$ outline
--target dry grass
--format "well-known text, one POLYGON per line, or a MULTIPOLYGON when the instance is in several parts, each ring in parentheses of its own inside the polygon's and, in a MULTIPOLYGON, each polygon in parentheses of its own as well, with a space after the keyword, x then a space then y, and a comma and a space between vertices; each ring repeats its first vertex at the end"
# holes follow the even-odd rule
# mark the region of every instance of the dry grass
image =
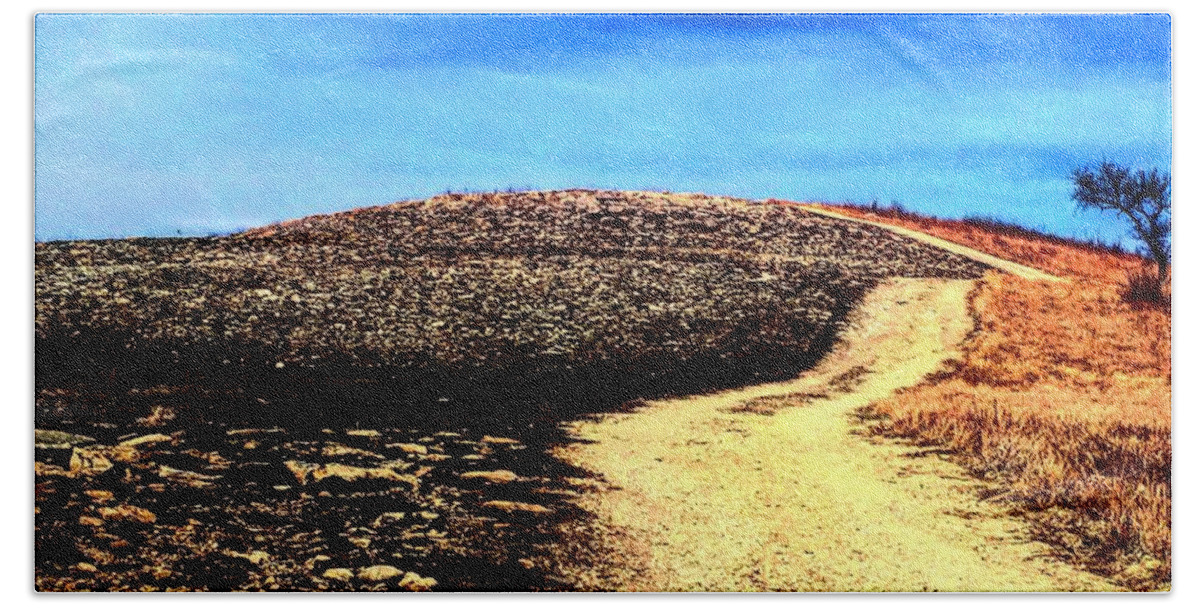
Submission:
POLYGON ((930 217, 911 212, 883 210, 877 212, 855 205, 828 205, 836 210, 850 216, 914 229, 980 250, 986 253, 1017 262, 1060 276, 1101 281, 1116 284, 1126 280, 1126 272, 1134 272, 1145 266, 1147 262, 1139 256, 1128 253, 1116 253, 1109 247, 1045 235, 996 222, 951 220, 930 217))
POLYGON ((884 415, 880 431, 950 448, 974 474, 997 481, 1005 491, 993 498, 1006 501, 1033 522, 1038 534, 1058 549, 1062 557, 1109 576, 1134 590, 1167 589, 1171 579, 1171 308, 1129 299, 1130 278, 1145 268, 1142 258, 1101 247, 1007 230, 989 230, 984 224, 942 220, 910 214, 873 213, 856 207, 838 207, 849 215, 916 229, 1073 280, 1065 285, 1035 282, 990 272, 974 295, 972 305, 977 328, 965 346, 965 358, 955 369, 874 405, 874 413, 884 415))
POLYGON ((1033 521, 1041 535, 1061 550, 1064 557, 1111 576, 1134 589, 1156 589, 1170 584, 1171 508, 1170 315, 1159 308, 1134 308, 1121 300, 1118 286, 1094 283, 1054 284, 1026 281, 993 272, 983 282, 972 303, 978 329, 967 342, 965 358, 958 368, 873 406, 887 421, 880 430, 953 449, 973 473, 999 482, 1008 490, 1001 496, 1033 521))

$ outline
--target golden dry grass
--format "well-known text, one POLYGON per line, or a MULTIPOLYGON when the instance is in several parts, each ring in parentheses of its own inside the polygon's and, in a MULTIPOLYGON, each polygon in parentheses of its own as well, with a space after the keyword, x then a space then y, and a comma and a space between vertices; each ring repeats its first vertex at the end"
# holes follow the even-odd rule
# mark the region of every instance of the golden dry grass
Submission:
POLYGON ((995 499, 1008 501, 1037 524, 1039 533, 1059 546, 1063 557, 1110 576, 1133 589, 1169 588, 1171 576, 1171 308, 1132 304, 1122 300, 1131 274, 1147 269, 1147 263, 1137 256, 1006 229, 899 212, 872 212, 857 206, 834 206, 839 213, 914 229, 1074 280, 1068 284, 1049 284, 991 272, 973 296, 972 310, 977 326, 958 368, 872 406, 885 419, 879 430, 950 448, 973 473, 1001 482, 1009 490, 995 499))
MULTIPOLYGON (((964 360, 953 370, 872 406, 885 417, 879 430, 951 449, 972 472, 998 482, 1008 490, 995 499, 1008 501, 1035 523, 1039 534, 1061 549, 1062 557, 1107 575, 1133 589, 1162 589, 1171 583, 1171 399, 1170 311, 1153 307, 1134 308, 1122 301, 1118 283, 1096 278, 1097 268, 1118 269, 1127 262, 1118 258, 1093 268, 1076 268, 1072 275, 1093 274, 1064 285, 1030 281, 990 272, 971 299, 977 330, 966 343, 964 360)), ((1064 272, 1060 261, 1101 255, 1090 251, 1059 251, 1041 257, 1045 270, 1064 272)))
POLYGON ((1134 254, 1117 254, 1102 248, 1080 244, 1076 246, 1013 231, 1002 233, 998 230, 961 221, 940 219, 907 212, 890 212, 886 210, 875 213, 861 207, 852 205, 827 205, 838 212, 853 217, 910 228, 974 248, 987 253, 1049 272, 1055 275, 1118 284, 1126 279, 1126 273, 1141 269, 1147 263, 1134 254))

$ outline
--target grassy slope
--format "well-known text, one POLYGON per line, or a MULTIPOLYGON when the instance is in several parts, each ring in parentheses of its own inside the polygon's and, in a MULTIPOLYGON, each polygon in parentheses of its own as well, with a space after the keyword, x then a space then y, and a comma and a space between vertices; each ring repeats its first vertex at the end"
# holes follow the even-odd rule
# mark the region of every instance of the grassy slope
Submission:
POLYGON ((937 236, 1073 279, 1069 284, 1048 284, 990 272, 972 300, 977 329, 966 345, 966 358, 957 369, 872 406, 886 418, 880 430, 928 443, 950 446, 973 473, 1007 483, 1011 489, 1000 497, 1035 522, 1039 533, 1062 549, 1062 556, 1108 575, 1134 589, 1160 589, 1171 584, 1171 441, 1171 310, 1130 304, 1120 297, 1126 274, 1142 265, 1139 258, 1083 244, 909 214, 873 214, 858 208, 837 208, 855 216, 926 231, 937 236))

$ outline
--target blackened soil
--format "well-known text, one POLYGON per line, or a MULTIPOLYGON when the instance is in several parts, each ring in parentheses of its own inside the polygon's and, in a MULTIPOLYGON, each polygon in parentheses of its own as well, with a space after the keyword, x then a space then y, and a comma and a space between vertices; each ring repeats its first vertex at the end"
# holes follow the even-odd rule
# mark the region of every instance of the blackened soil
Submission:
MULTIPOLYGON (((478 429, 384 428, 266 429, 168 424, 150 429, 89 425, 70 429, 85 432, 107 446, 130 434, 163 433, 172 439, 139 448, 134 462, 116 462, 108 471, 74 476, 39 475, 36 491, 36 569, 38 590, 395 590, 400 579, 381 582, 324 578, 329 569, 386 565, 436 579, 435 590, 522 590, 567 588, 567 582, 555 579, 550 547, 566 525, 585 525, 586 517, 567 500, 589 486, 577 473, 545 455, 546 446, 515 439, 528 430, 496 424, 486 436, 478 429), (367 470, 388 470, 415 477, 416 484, 386 479, 297 478, 296 463, 312 467, 334 463, 367 470), (492 500, 544 507, 535 511, 488 506, 492 500), (461 477, 470 471, 511 472, 492 480, 461 477)), ((43 450, 39 460, 69 466, 67 451, 43 450)))
POLYGON ((780 356, 715 361, 656 379, 650 372, 624 377, 550 373, 488 395, 486 378, 428 377, 422 391, 405 390, 386 375, 349 367, 319 379, 269 370, 260 375, 231 375, 225 384, 197 375, 192 384, 155 384, 121 375, 65 388, 43 388, 39 395, 40 427, 87 436, 79 451, 107 455, 111 469, 70 473, 73 448, 37 449, 37 462, 61 468, 37 475, 36 558, 38 590, 399 590, 400 576, 383 582, 326 577, 327 571, 385 565, 437 580, 434 590, 586 590, 596 583, 563 576, 562 572, 602 571, 607 549, 591 515, 575 506, 572 499, 605 483, 550 456, 551 449, 568 441, 559 423, 582 416, 637 407, 640 397, 656 397, 791 377, 812 363, 804 358, 780 356), (416 484, 390 479, 297 478, 296 470, 331 464, 414 476, 416 484), (163 436, 120 453, 119 444, 152 435, 163 436), (471 471, 498 473, 491 477, 471 478, 471 471))
POLYGON ((792 377, 818 360, 843 329, 846 315, 879 279, 894 276, 963 278, 980 276, 983 266, 882 230, 807 214, 797 208, 721 198, 643 193, 568 191, 447 197, 313 218, 221 238, 39 243, 35 251, 36 427, 88 436, 73 446, 36 449, 35 573, 39 590, 554 590, 605 586, 563 575, 607 560, 606 538, 571 498, 603 484, 549 456, 565 440, 561 422, 636 405, 638 399, 694 393, 792 377))

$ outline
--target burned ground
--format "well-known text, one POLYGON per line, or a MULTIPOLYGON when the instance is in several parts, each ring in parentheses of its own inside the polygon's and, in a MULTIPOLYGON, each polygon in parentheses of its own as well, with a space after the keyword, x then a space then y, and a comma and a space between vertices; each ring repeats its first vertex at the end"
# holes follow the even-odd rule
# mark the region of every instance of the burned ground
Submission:
POLYGON ((564 588, 554 571, 556 529, 589 525, 568 498, 589 484, 545 452, 563 439, 558 423, 659 395, 686 394, 793 376, 818 361, 839 334, 846 315, 877 280, 887 277, 979 278, 982 266, 877 228, 815 216, 793 207, 694 195, 568 191, 498 195, 454 195, 305 219, 224 237, 40 243, 36 249, 36 425, 90 437, 68 448, 38 450, 37 588, 335 589, 422 588, 421 577, 434 577, 437 589, 564 588), (122 448, 120 443, 152 434, 170 439, 122 448), (381 575, 372 565, 388 565, 413 574, 381 575), (327 472, 318 482, 295 470, 327 472))

